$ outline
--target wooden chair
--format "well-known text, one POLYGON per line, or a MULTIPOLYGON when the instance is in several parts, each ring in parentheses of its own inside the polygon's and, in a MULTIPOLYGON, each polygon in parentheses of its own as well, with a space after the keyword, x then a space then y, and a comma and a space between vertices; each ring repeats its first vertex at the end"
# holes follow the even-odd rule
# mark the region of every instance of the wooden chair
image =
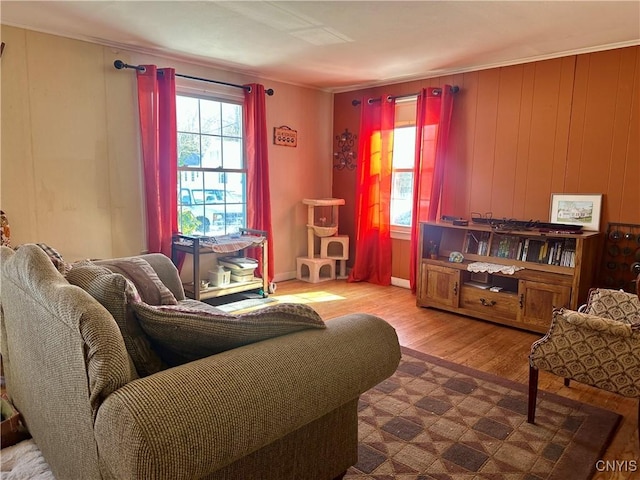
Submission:
MULTIPOLYGON (((534 423, 536 407, 538 376, 540 369, 547 371, 564 378, 565 385, 569 386, 571 379, 628 397, 640 398, 640 274, 637 281, 638 295, 621 291, 599 288, 590 290, 586 307, 583 311, 579 312, 563 309, 554 309, 550 329, 543 338, 533 343, 529 357, 530 370, 529 383, 528 422, 534 423)), ((638 427, 640 433, 640 401, 638 407, 638 427)))

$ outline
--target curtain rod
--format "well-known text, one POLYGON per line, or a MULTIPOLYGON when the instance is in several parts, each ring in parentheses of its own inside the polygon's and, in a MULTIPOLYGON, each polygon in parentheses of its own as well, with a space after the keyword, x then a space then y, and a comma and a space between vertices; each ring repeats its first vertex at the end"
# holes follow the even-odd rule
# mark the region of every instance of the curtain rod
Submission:
MULTIPOLYGON (((248 86, 241 85, 220 81, 214 80, 198 77, 175 73, 176 76, 193 80, 201 81, 211 83, 219 84, 242 89, 246 90, 250 92, 252 87, 248 86)), ((146 70, 144 66, 140 65, 130 65, 125 63, 120 60, 113 61, 115 69, 133 69, 142 73, 146 70)), ((274 90, 270 88, 265 90, 265 93, 270 96, 274 95, 274 90)))
MULTIPOLYGON (((411 94, 406 94, 394 96, 388 96, 387 99, 392 100, 411 97, 419 95, 419 93, 413 93, 411 94)), ((434 95, 438 95, 442 92, 442 88, 435 88, 431 90, 434 95)), ((456 93, 460 90, 458 86, 453 86, 449 89, 451 93, 456 93)), ((354 107, 362 103, 360 100, 355 99, 351 102, 354 107)), ((368 102, 370 103, 377 102, 383 100, 380 98, 376 98, 374 99, 369 99, 368 102)))

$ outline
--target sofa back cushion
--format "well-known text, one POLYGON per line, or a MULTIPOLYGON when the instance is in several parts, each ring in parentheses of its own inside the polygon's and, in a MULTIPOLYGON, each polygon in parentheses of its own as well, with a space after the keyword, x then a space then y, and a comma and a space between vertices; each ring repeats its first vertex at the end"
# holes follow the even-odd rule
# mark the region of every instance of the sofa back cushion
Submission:
POLYGON ((640 323, 640 301, 637 295, 618 290, 599 288, 593 288, 589 292, 585 313, 630 324, 640 323))
MULTIPOLYGON (((167 367, 153 350, 147 337, 141 328, 135 313, 131 307, 133 302, 139 300, 139 294, 137 288, 121 274, 112 272, 108 267, 88 262, 84 262, 75 265, 67 275, 67 280, 72 284, 78 286, 87 292, 111 313, 120 330, 125 346, 139 376, 146 376, 157 372, 167 367)), ((145 298, 161 301, 162 296, 155 287, 141 289, 149 295, 145 298)))
POLYGON ((133 305, 142 327, 152 340, 166 363, 173 366, 183 363, 270 338, 306 329, 326 328, 325 324, 315 310, 305 304, 278 304, 240 315, 231 315, 205 303, 193 300, 185 300, 174 306, 153 306, 140 302, 133 305))

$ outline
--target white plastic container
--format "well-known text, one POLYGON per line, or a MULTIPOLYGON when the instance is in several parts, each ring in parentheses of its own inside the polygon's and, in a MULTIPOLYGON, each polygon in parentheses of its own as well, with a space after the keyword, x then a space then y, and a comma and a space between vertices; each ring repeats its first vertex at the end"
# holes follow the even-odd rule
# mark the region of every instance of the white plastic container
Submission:
POLYGON ((228 285, 230 282, 230 271, 225 269, 223 266, 219 265, 216 270, 209 270, 209 281, 211 286, 218 287, 228 285))

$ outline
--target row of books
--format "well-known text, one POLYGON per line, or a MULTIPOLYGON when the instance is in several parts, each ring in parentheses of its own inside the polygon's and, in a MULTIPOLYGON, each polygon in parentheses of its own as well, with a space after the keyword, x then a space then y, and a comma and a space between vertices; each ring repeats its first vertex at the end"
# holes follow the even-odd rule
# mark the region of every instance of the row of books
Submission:
POLYGON ((571 238, 569 239, 540 240, 534 239, 526 239, 523 245, 521 259, 535 262, 568 267, 575 267, 576 243, 575 239, 571 238))
POLYGON ((495 257, 560 266, 575 267, 575 260, 576 238, 568 238, 544 239, 510 235, 495 235, 489 248, 489 238, 482 235, 474 235, 468 232, 463 249, 465 253, 473 253, 479 255, 489 255, 495 257))
POLYGON ((465 237, 465 242, 463 246, 463 253, 471 253, 479 255, 487 255, 488 253, 489 242, 490 236, 488 232, 476 232, 468 231, 465 237))

